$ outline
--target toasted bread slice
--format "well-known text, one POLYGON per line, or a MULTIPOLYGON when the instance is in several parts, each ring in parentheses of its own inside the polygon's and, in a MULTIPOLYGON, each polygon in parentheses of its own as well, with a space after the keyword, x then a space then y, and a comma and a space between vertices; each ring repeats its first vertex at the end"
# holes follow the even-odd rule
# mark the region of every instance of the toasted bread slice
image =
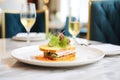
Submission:
POLYGON ((41 45, 39 48, 40 50, 46 52, 50 52, 54 53, 67 50, 75 50, 75 46, 69 45, 65 48, 57 47, 50 47, 47 45, 41 45))

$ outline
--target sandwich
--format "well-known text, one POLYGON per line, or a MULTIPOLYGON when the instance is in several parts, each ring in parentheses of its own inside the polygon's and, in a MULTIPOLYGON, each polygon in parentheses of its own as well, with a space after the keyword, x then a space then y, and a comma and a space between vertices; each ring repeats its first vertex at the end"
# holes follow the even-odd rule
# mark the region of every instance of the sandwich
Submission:
POLYGON ((57 46, 53 47, 49 47, 48 45, 42 45, 38 48, 45 53, 42 54, 44 54, 44 58, 47 58, 51 60, 56 60, 60 61, 61 59, 62 61, 66 60, 64 61, 69 60, 70 61, 75 59, 75 53, 76 55, 75 46, 69 45, 64 48, 60 47, 55 47, 57 46))
POLYGON ((70 45, 70 41, 68 37, 63 35, 63 33, 58 33, 60 34, 56 35, 49 34, 50 42, 49 40, 48 44, 40 45, 39 48, 42 52, 43 50, 43 57, 47 59, 51 60, 55 61, 53 60, 58 61, 70 61, 75 59, 76 55, 76 47, 72 45, 70 45))

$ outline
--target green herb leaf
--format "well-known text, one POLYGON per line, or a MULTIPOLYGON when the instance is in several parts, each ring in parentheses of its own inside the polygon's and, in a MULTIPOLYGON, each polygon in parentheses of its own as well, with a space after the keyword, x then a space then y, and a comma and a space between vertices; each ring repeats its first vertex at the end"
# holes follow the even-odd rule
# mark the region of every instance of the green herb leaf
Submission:
POLYGON ((68 37, 67 37, 62 34, 61 36, 61 33, 57 35, 54 35, 50 33, 48 35, 47 33, 47 38, 51 39, 50 40, 48 44, 49 47, 53 47, 56 46, 64 48, 68 45, 69 41, 68 37))
POLYGON ((63 48, 64 48, 68 45, 69 39, 66 37, 64 37, 64 39, 60 41, 59 45, 63 48))
POLYGON ((53 47, 54 46, 58 46, 59 41, 59 37, 57 36, 52 35, 50 40, 48 44, 48 46, 53 47))

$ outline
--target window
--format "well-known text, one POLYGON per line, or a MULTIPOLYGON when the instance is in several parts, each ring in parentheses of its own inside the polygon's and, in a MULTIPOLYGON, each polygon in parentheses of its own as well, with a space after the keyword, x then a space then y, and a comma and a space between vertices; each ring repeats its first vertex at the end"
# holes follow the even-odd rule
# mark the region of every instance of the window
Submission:
POLYGON ((63 23, 65 20, 67 15, 68 17, 69 13, 69 4, 71 3, 72 7, 74 7, 79 6, 80 8, 80 17, 81 23, 87 23, 88 21, 88 1, 90 0, 59 0, 61 1, 60 4, 60 17, 63 23), (72 2, 70 2, 70 1, 71 1, 72 2))

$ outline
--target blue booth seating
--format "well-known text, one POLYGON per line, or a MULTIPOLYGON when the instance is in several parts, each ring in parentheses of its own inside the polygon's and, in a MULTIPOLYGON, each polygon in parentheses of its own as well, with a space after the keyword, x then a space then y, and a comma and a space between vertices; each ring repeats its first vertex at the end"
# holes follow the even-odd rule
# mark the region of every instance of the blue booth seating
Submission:
POLYGON ((90 40, 100 41, 101 42, 115 44, 120 45, 120 0, 106 0, 102 1, 91 1, 91 6, 90 11, 91 9, 90 13, 91 11, 90 16, 90 40))
MULTIPOLYGON (((5 15, 5 38, 10 38, 14 36, 18 33, 22 32, 26 32, 26 31, 24 27, 21 23, 20 18, 20 14, 18 13, 7 13, 3 14, 5 15)), ((30 32, 45 32, 46 28, 45 25, 46 27, 45 18, 45 11, 41 11, 43 12, 37 12, 36 22, 35 23, 32 28, 30 32)), ((1 35, 0 37, 2 37, 1 35)))

